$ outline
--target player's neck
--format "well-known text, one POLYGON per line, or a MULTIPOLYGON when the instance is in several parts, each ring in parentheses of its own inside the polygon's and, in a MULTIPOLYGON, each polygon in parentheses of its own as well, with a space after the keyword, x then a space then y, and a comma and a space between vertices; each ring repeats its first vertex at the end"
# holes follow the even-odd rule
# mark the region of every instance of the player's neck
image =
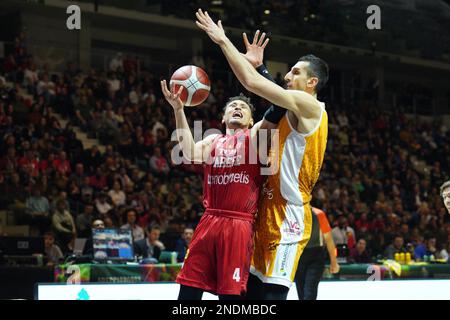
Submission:
POLYGON ((317 94, 314 90, 310 90, 307 88, 306 90, 302 90, 305 92, 311 95, 316 99, 317 99, 317 94))
POLYGON ((307 92, 311 95, 317 100, 317 93, 315 92, 307 92))
POLYGON ((226 135, 233 135, 242 130, 244 130, 248 129, 248 127, 242 126, 235 126, 231 125, 226 128, 226 135))

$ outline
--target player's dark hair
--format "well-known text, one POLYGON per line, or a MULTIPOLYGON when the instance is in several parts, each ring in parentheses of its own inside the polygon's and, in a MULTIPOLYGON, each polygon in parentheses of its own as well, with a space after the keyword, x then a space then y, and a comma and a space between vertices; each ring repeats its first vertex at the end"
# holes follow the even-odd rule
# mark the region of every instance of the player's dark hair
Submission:
POLYGON ((252 113, 256 110, 251 102, 251 99, 243 94, 244 93, 240 93, 238 96, 230 97, 223 109, 223 111, 225 111, 228 105, 234 101, 239 100, 244 101, 249 107, 252 113))
POLYGON ((318 77, 318 82, 315 88, 316 94, 325 86, 328 81, 329 77, 329 68, 327 63, 323 60, 311 54, 303 56, 297 61, 302 61, 309 62, 308 71, 308 77, 318 77))

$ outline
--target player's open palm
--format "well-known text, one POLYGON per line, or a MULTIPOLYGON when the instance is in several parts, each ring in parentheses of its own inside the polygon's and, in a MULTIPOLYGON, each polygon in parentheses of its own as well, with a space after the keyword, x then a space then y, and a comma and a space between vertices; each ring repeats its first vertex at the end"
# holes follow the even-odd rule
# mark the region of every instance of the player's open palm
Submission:
POLYGON ((206 11, 204 13, 200 8, 196 13, 197 20, 196 23, 199 28, 206 32, 213 42, 218 44, 222 43, 226 39, 225 32, 222 26, 221 20, 219 20, 217 24, 214 22, 206 11))
POLYGON ((246 49, 246 54, 243 55, 255 68, 263 64, 264 50, 267 45, 269 41, 269 37, 264 41, 266 34, 267 33, 263 33, 260 37, 260 32, 261 31, 257 30, 254 36, 252 44, 250 43, 247 37, 246 33, 243 33, 243 38, 246 49))
POLYGON ((174 110, 175 111, 183 109, 184 105, 180 97, 183 89, 183 86, 179 86, 181 87, 175 93, 175 87, 176 86, 172 85, 170 92, 167 86, 166 80, 162 80, 161 82, 161 86, 162 92, 165 98, 173 108, 174 110))

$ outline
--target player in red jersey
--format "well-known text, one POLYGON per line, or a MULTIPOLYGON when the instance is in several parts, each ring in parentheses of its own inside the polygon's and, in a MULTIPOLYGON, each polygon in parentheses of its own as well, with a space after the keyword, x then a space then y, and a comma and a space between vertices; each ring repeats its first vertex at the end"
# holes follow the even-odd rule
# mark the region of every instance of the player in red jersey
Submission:
MULTIPOLYGON (((184 107, 180 97, 182 87, 176 92, 168 89, 164 79, 161 84, 163 94, 174 110, 175 114, 178 139, 184 158, 204 165, 204 201, 205 211, 196 229, 185 258, 183 266, 176 281, 181 285, 178 300, 201 300, 204 291, 219 295, 219 299, 239 299, 246 289, 253 246, 253 222, 257 207, 259 195, 263 182, 260 160, 258 159, 256 145, 257 131, 262 128, 271 128, 274 124, 263 120, 254 125, 252 115, 253 107, 248 98, 242 95, 229 99, 224 109, 223 123, 226 127, 226 134, 213 134, 195 143, 184 112, 184 107)), ((268 141, 264 139, 260 140, 260 146, 268 141)))

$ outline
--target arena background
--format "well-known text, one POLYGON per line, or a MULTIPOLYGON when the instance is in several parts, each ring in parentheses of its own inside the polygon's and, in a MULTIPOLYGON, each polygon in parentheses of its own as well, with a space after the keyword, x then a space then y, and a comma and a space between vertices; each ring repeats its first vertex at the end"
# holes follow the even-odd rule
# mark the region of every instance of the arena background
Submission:
MULTIPOLYGON (((245 91, 236 80, 221 52, 194 24, 194 12, 199 7, 207 9, 217 19, 222 19, 227 34, 240 50, 244 50, 241 34, 263 29, 271 39, 265 54, 266 64, 279 83, 291 64, 304 54, 313 53, 327 61, 330 67, 330 82, 319 96, 326 104, 329 116, 329 138, 322 172, 313 195, 313 204, 326 212, 333 228, 341 219, 348 227, 348 263, 358 239, 366 240, 367 262, 348 264, 337 277, 324 273, 324 279, 366 279, 371 275, 368 265, 380 266, 381 278, 449 278, 450 267, 447 263, 450 251, 449 218, 439 193, 439 186, 449 179, 450 150, 449 139, 450 117, 450 50, 450 6, 448 1, 363 1, 339 0, 331 1, 255 1, 155 1, 151 0, 117 1, 2 0, 0 4, 0 234, 7 236, 43 236, 46 230, 54 230, 56 242, 63 252, 65 258, 53 263, 45 256, 8 257, 9 248, 3 248, 0 270, 1 298, 33 298, 35 282, 66 282, 70 277, 66 266, 75 242, 55 226, 52 216, 58 201, 65 202, 74 222, 78 238, 86 237, 85 221, 81 217, 86 206, 93 205, 93 216, 101 217, 108 227, 120 227, 127 222, 123 211, 131 206, 137 209, 139 226, 160 225, 160 239, 166 247, 165 269, 154 268, 152 277, 145 278, 140 270, 95 270, 85 264, 77 281, 88 282, 100 271, 103 282, 131 282, 172 281, 181 255, 173 255, 185 227, 196 227, 203 210, 201 203, 202 185, 201 169, 195 166, 173 166, 169 155, 175 143, 169 140, 175 125, 172 110, 162 97, 158 80, 168 78, 180 65, 193 64, 204 68, 212 81, 211 96, 201 106, 186 110, 189 121, 202 120, 205 128, 221 128, 221 109, 228 97, 245 91), (409 252, 420 267, 403 266, 399 275, 395 266, 382 263, 395 251, 409 252), (30 214, 30 197, 38 188, 46 200, 47 219, 35 219, 30 214), (68 30, 66 9, 71 3, 81 7, 81 30, 68 30), (381 8, 381 30, 368 30, 366 8, 374 3, 381 8), (397 236, 402 238, 401 249, 391 247, 397 236), (111 191, 115 180, 120 180, 120 191, 111 191), (109 206, 98 200, 105 196, 109 206)), ((259 120, 268 103, 252 95, 259 120)))

